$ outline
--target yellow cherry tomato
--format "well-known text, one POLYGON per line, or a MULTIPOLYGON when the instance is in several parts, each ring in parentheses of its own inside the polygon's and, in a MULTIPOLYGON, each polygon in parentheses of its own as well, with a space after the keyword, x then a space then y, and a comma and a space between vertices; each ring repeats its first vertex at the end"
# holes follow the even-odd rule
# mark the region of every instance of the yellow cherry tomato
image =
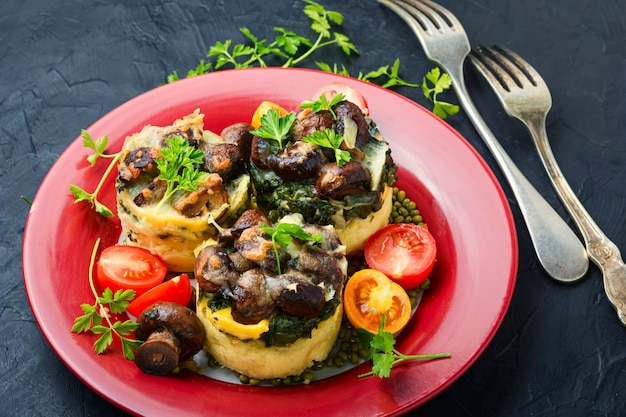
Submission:
POLYGON ((383 313, 385 316, 385 330, 395 335, 405 327, 411 316, 411 304, 408 294, 404 289, 381 272, 373 269, 364 269, 355 273, 348 281, 344 290, 344 310, 347 318, 355 328, 362 328, 372 333, 377 334, 383 313))

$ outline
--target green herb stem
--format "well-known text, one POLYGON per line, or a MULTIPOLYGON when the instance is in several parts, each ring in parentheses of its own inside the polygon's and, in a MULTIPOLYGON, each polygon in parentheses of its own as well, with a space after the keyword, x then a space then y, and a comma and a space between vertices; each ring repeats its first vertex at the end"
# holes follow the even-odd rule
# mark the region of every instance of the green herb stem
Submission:
POLYGON ((115 154, 110 154, 113 158, 109 164, 93 193, 94 197, 97 196, 103 186, 106 179, 112 171, 115 168, 121 157, 121 152, 119 152, 115 154))
MULTIPOLYGON (((424 360, 435 359, 450 358, 452 354, 448 353, 432 354, 410 355, 405 355, 393 348, 393 353, 396 358, 391 363, 392 368, 397 365, 404 362, 418 360, 424 360)), ((375 374, 381 376, 373 371, 372 371, 358 375, 358 378, 363 378, 375 375, 375 374)))

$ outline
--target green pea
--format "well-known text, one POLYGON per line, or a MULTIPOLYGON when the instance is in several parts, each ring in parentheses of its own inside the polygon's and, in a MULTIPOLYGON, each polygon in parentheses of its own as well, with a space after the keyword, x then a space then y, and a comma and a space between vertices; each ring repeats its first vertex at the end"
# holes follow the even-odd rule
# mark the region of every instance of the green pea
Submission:
POLYGON ((304 384, 308 384, 314 380, 314 377, 313 373, 309 372, 305 372, 301 375, 302 383, 304 384))

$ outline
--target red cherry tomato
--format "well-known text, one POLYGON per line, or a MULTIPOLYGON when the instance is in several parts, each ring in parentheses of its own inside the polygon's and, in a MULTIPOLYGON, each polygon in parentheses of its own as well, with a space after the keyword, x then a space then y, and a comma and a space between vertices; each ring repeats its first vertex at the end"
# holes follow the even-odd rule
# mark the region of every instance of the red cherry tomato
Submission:
POLYGON ((114 292, 120 289, 131 289, 136 291, 136 297, 159 284, 164 280, 167 269, 165 262, 159 257, 145 249, 140 247, 121 245, 113 245, 104 249, 101 254, 97 264, 97 279, 102 290, 109 288, 114 292))
POLYGON ((134 316, 137 317, 147 308, 158 301, 163 301, 174 302, 184 306, 188 305, 190 301, 192 292, 190 281, 187 274, 184 273, 164 282, 149 290, 133 300, 128 307, 127 311, 134 316))
POLYGON ((364 250, 364 256, 369 267, 380 271, 406 289, 412 289, 417 287, 428 277, 434 266, 437 251, 435 240, 429 231, 424 227, 412 224, 391 224, 373 234, 366 243, 364 250))
POLYGON ((345 84, 334 82, 336 83, 331 83, 319 89, 313 96, 313 100, 317 100, 323 93, 328 101, 329 101, 336 95, 340 93, 344 94, 346 100, 355 104, 362 110, 365 115, 369 115, 369 109, 366 100, 359 92, 345 84))

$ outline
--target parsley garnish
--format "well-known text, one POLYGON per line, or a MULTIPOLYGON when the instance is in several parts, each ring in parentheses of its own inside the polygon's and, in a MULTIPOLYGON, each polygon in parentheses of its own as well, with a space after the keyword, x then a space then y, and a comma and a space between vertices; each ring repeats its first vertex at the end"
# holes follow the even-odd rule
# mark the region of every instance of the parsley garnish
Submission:
POLYGON ((176 135, 172 137, 165 139, 166 146, 160 149, 161 157, 155 158, 155 162, 160 173, 158 178, 166 182, 166 190, 162 198, 155 207, 157 210, 178 191, 186 191, 190 192, 198 189, 198 184, 204 180, 208 174, 198 169, 198 166, 202 164, 204 159, 204 153, 200 150, 191 146, 187 140, 180 136, 176 135))
POLYGON ((286 138, 296 118, 296 113, 291 112, 281 117, 279 111, 275 109, 269 109, 261 118, 261 126, 257 129, 250 131, 251 134, 262 138, 275 140, 279 143, 279 147, 282 149, 283 145, 282 141, 286 138))
POLYGON ((449 115, 453 115, 459 112, 459 106, 446 102, 438 100, 437 95, 451 88, 452 82, 450 76, 446 73, 442 73, 437 66, 427 73, 423 80, 422 89, 425 97, 434 103, 433 113, 443 119, 444 119, 449 115), (433 84, 432 88, 428 85, 427 81, 433 84))
POLYGON ((103 353, 111 344, 114 336, 118 337, 122 343, 123 354, 125 359, 134 360, 135 351, 143 342, 126 337, 138 328, 138 324, 129 319, 124 321, 114 321, 110 313, 121 314, 125 312, 130 302, 135 296, 135 290, 117 290, 114 294, 110 288, 105 289, 100 296, 96 291, 93 278, 93 272, 97 250, 100 242, 98 237, 94 246, 89 267, 89 282, 92 293, 96 299, 94 305, 84 304, 80 306, 84 314, 76 318, 70 331, 80 334, 89 331, 100 336, 94 343, 94 348, 97 354, 103 353))
MULTIPOLYGON (((320 49, 332 45, 338 45, 345 55, 359 54, 359 50, 347 36, 333 29, 342 25, 345 17, 339 12, 327 10, 321 5, 311 0, 304 0, 307 5, 303 8, 304 14, 311 20, 310 28, 317 35, 314 41, 282 27, 273 27, 274 31, 278 33, 273 41, 255 36, 248 28, 243 27, 238 30, 247 38, 247 43, 234 44, 232 39, 221 42, 216 42, 209 50, 206 56, 215 60, 215 64, 201 60, 197 67, 187 72, 187 78, 228 67, 237 68, 266 67, 269 57, 279 62, 278 66, 295 67, 320 49)), ((442 74, 442 81, 438 82, 439 75, 431 79, 432 74, 426 77, 436 86, 432 89, 427 86, 425 77, 423 84, 407 82, 399 76, 400 60, 396 58, 391 66, 385 65, 367 73, 359 72, 355 78, 369 82, 375 82, 385 88, 399 87, 422 88, 425 97, 434 104, 433 112, 441 118, 458 113, 458 106, 437 100, 436 95, 448 89, 451 84, 445 85, 446 74, 442 74)), ((324 71, 347 76, 351 76, 344 65, 339 66, 316 61, 317 67, 324 71)), ((179 74, 175 71, 166 77, 168 83, 179 80, 179 74)))
POLYGON ((82 130, 81 135, 83 139, 83 146, 87 148, 91 149, 95 152, 87 156, 87 160, 93 167, 98 158, 112 158, 110 163, 93 192, 91 194, 78 186, 71 184, 69 188, 75 199, 75 203, 86 201, 90 203, 97 213, 105 217, 110 217, 114 215, 108 207, 97 200, 97 197, 106 179, 114 168, 121 157, 121 153, 110 154, 106 154, 105 150, 108 144, 108 137, 106 134, 95 141, 86 130, 82 130))
MULTIPOLYGON (((389 65, 385 65, 380 67, 376 70, 365 73, 359 72, 355 78, 368 82, 373 82, 381 77, 385 77, 386 81, 380 85, 384 88, 390 88, 398 86, 402 86, 415 88, 419 88, 421 84, 410 83, 404 80, 399 76, 400 60, 398 57, 394 62, 390 69, 389 65)), ((316 64, 320 69, 324 71, 346 76, 351 76, 347 69, 343 64, 340 69, 335 63, 332 67, 326 63, 320 62, 316 62, 316 64)))
POLYGON ((305 109, 310 108, 313 112, 317 113, 324 110, 328 110, 336 121, 336 115, 332 108, 339 103, 345 99, 345 95, 342 93, 338 93, 332 97, 330 103, 327 99, 325 94, 321 94, 317 100, 307 100, 301 103, 300 106, 301 109, 305 109))
POLYGON ((335 158, 338 165, 342 166, 349 162, 351 158, 350 152, 340 149, 341 144, 343 141, 343 136, 337 133, 333 130, 328 128, 323 131, 316 131, 311 135, 302 138, 302 141, 311 143, 334 150, 335 158))
POLYGON ((108 135, 105 135, 95 140, 92 138, 88 131, 83 129, 81 132, 82 142, 84 147, 91 149, 95 152, 87 157, 88 162, 94 167, 98 158, 115 158, 118 154, 106 154, 105 151, 108 144, 108 135))
POLYGON ((285 248, 292 243, 294 237, 306 241, 313 241, 320 244, 322 240, 322 234, 318 233, 312 236, 303 229, 299 225, 291 223, 280 223, 274 228, 266 224, 261 225, 262 230, 270 236, 272 240, 277 263, 277 270, 278 274, 281 274, 281 270, 279 253, 279 249, 278 245, 285 248))
POLYGON ((392 367, 403 362, 414 360, 447 358, 451 357, 450 353, 418 355, 406 355, 398 351, 395 347, 396 341, 392 333, 384 330, 386 319, 383 313, 377 334, 371 335, 370 346, 370 350, 367 359, 371 359, 373 364, 372 371, 358 375, 359 378, 376 375, 382 378, 389 377, 392 367))
MULTIPOLYGON (((187 77, 193 76, 209 72, 211 69, 218 70, 225 67, 240 68, 248 68, 256 66, 267 67, 266 58, 277 58, 282 61, 282 67, 294 67, 322 48, 336 45, 348 56, 359 51, 346 35, 334 30, 334 26, 340 26, 343 22, 343 15, 339 12, 327 10, 321 5, 311 0, 303 0, 308 4, 303 8, 304 14, 311 20, 310 29, 318 34, 314 41, 282 27, 273 27, 277 35, 271 42, 266 39, 261 39, 253 34, 248 28, 243 27, 239 29, 249 42, 234 44, 232 40, 219 41, 209 48, 207 57, 215 59, 215 64, 202 62, 194 69, 188 71, 187 77), (297 53, 304 49, 302 55, 297 53)), ((167 76, 167 82, 178 81, 179 77, 175 71, 167 76)))

